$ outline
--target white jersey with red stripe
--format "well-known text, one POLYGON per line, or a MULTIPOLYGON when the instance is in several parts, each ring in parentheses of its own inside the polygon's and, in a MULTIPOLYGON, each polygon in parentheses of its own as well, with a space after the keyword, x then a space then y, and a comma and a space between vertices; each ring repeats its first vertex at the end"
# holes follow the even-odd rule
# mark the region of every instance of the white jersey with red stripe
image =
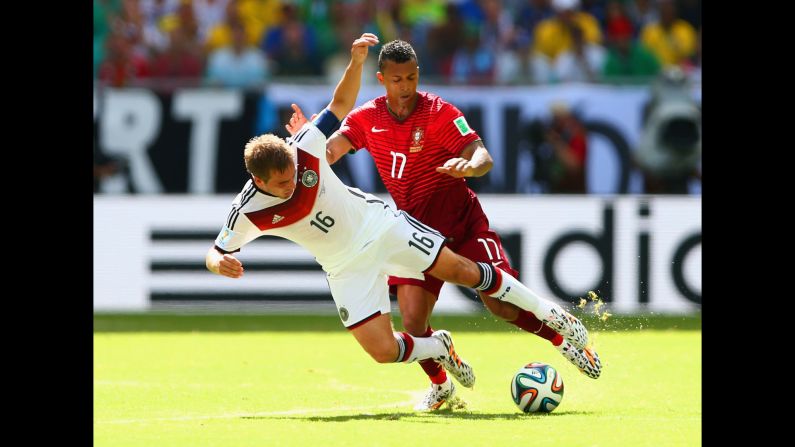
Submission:
POLYGON ((343 184, 330 167, 326 159, 326 136, 311 122, 307 122, 294 137, 287 140, 295 152, 297 181, 295 191, 290 198, 284 199, 270 195, 256 187, 252 180, 248 181, 242 191, 235 199, 227 221, 215 241, 216 247, 224 252, 237 252, 242 246, 260 236, 271 235, 282 237, 301 245, 314 255, 325 271, 330 273, 339 272, 351 262, 371 243, 394 224, 395 214, 383 201, 374 196, 343 184))

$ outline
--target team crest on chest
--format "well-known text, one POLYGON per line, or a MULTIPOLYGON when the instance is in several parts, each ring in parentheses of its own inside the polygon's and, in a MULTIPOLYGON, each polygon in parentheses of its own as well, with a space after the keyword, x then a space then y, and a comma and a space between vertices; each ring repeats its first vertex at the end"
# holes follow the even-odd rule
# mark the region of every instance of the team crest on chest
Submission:
POLYGON ((412 153, 421 151, 423 149, 424 135, 424 131, 422 127, 417 127, 413 129, 411 136, 412 142, 410 146, 410 152, 412 153))
POLYGON ((301 182, 305 187, 310 188, 314 186, 318 183, 318 175, 314 170, 308 169, 301 175, 301 182))

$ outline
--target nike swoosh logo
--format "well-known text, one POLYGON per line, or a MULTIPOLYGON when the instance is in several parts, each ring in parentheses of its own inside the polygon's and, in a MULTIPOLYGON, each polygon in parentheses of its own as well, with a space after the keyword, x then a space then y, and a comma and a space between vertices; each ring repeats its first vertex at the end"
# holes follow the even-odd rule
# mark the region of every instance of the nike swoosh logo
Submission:
POLYGON ((389 129, 377 129, 374 125, 371 129, 371 132, 375 133, 384 132, 388 130, 389 129))
POLYGON ((504 262, 501 260, 499 261, 491 263, 495 266, 495 267, 504 262))

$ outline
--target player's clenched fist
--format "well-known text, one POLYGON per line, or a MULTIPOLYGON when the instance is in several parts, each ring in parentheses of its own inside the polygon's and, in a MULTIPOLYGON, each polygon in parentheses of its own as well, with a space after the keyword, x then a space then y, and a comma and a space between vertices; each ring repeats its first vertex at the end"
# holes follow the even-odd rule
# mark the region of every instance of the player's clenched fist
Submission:
POLYGON ((351 58, 353 63, 363 64, 368 54, 368 47, 376 45, 379 43, 378 37, 371 33, 365 33, 353 42, 351 50, 351 58))

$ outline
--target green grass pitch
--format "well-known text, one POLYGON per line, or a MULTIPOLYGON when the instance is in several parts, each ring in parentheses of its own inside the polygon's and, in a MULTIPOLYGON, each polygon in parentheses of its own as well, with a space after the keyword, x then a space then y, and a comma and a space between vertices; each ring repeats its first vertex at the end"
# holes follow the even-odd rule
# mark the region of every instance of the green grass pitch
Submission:
POLYGON ((371 360, 334 316, 240 315, 95 315, 94 319, 94 446, 225 446, 313 446, 324 447, 433 445, 438 446, 692 446, 701 444, 702 389, 701 380, 701 317, 612 318, 605 322, 584 318, 603 363, 602 378, 593 381, 577 371, 547 342, 487 317, 433 316, 433 328, 451 330, 458 353, 472 364, 478 379, 473 390, 457 387, 464 404, 432 414, 418 414, 411 409, 429 384, 418 364, 378 364, 371 360), (509 392, 510 379, 519 367, 531 361, 546 362, 556 367, 564 379, 565 392, 561 405, 550 415, 523 415, 514 405, 509 392))

